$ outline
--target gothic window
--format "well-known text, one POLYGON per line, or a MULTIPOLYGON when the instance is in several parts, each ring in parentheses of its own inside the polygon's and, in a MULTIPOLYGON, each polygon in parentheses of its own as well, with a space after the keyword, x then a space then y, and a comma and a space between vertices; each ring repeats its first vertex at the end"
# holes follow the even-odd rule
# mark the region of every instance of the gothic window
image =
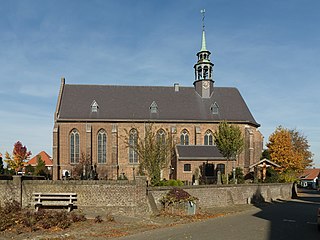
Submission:
POLYGON ((184 164, 184 172, 191 172, 191 164, 184 164))
POLYGON ((80 154, 80 139, 78 130, 74 129, 73 129, 70 134, 70 163, 73 164, 77 163, 79 162, 80 154))
POLYGON ((130 164, 134 164, 138 163, 138 155, 136 151, 135 150, 137 146, 138 136, 137 130, 135 129, 131 129, 129 133, 129 162, 130 164))
POLYGON ((107 147, 107 136, 105 131, 104 130, 100 130, 98 133, 97 137, 98 145, 97 152, 98 150, 98 163, 101 164, 106 163, 107 147))
POLYGON ((189 134, 187 130, 185 129, 181 132, 180 139, 180 144, 183 145, 189 145, 189 134))
POLYGON ((213 135, 211 131, 209 130, 207 131, 206 132, 204 138, 204 145, 214 145, 213 139, 213 135))
POLYGON ((215 102, 211 105, 210 109, 212 114, 219 114, 219 107, 217 103, 215 102))
POLYGON ((166 135, 165 131, 162 129, 161 129, 157 131, 157 136, 156 134, 157 140, 157 141, 161 143, 161 144, 165 144, 166 138, 165 140, 166 135))
POLYGON ((225 174, 225 164, 217 164, 217 169, 216 167, 217 173, 219 170, 221 174, 225 174))

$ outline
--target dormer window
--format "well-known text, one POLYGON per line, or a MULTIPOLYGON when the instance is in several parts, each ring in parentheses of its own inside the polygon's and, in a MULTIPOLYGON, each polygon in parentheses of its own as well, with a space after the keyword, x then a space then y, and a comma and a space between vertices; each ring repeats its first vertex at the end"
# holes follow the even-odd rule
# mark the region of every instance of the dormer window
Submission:
POLYGON ((158 107, 155 101, 154 100, 150 106, 150 111, 151 115, 153 113, 158 113, 158 107))
POLYGON ((91 105, 91 112, 98 112, 98 110, 99 106, 95 100, 94 100, 91 105))
POLYGON ((219 114, 219 107, 217 103, 215 102, 211 105, 210 109, 212 114, 219 114))

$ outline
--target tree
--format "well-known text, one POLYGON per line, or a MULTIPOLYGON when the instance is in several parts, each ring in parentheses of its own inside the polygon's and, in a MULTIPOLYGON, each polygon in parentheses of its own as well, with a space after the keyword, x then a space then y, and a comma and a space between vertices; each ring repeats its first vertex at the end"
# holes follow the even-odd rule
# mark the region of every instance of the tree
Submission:
MULTIPOLYGON (((268 149, 270 153, 271 160, 275 162, 281 166, 280 170, 279 168, 280 173, 290 173, 295 172, 297 175, 303 171, 307 167, 312 165, 312 161, 313 154, 309 151, 310 146, 309 145, 306 137, 296 130, 289 130, 280 126, 276 128, 275 132, 270 135, 269 140, 267 144, 268 149)), ((289 178, 292 179, 292 177, 289 178)))
POLYGON ((269 159, 271 159, 270 154, 268 149, 264 149, 266 150, 263 150, 260 160, 265 159, 271 160, 269 159))
MULTIPOLYGON (((229 124, 225 121, 224 121, 219 124, 218 131, 214 132, 213 135, 215 139, 214 140, 215 143, 217 147, 220 152, 227 160, 226 168, 228 172, 228 162, 232 159, 236 159, 237 156, 243 151, 244 145, 244 140, 240 129, 237 125, 233 125, 229 124)), ((226 173, 227 181, 228 184, 228 173, 226 173)))
POLYGON ((4 174, 4 168, 2 155, 0 152, 0 174, 4 174))
POLYGON ((292 139, 293 148, 300 160, 300 165, 302 170, 303 170, 308 167, 312 166, 313 162, 313 155, 311 151, 309 150, 310 146, 306 137, 301 133, 296 130, 290 130, 290 132, 292 139))
POLYGON ((92 178, 92 173, 90 172, 91 170, 91 156, 90 154, 86 154, 83 152, 81 152, 80 160, 79 161, 75 166, 72 171, 72 177, 76 178, 87 179, 90 177, 92 178))
POLYGON ((47 177, 50 175, 48 170, 46 166, 45 167, 45 162, 43 161, 41 156, 39 154, 37 157, 37 165, 35 166, 34 173, 35 175, 47 177))
POLYGON ((29 165, 25 166, 25 174, 28 175, 33 175, 35 170, 35 169, 32 165, 28 164, 29 165))
POLYGON ((146 124, 144 137, 141 137, 138 133, 137 140, 134 144, 129 136, 129 132, 126 131, 126 136, 124 137, 124 141, 128 148, 133 148, 137 154, 139 158, 139 172, 142 173, 145 171, 151 180, 151 184, 154 185, 160 182, 161 170, 167 167, 171 159, 173 151, 172 139, 171 134, 165 134, 159 135, 154 129, 153 124, 146 124))
POLYGON ((5 158, 6 158, 5 162, 7 162, 8 166, 16 172, 16 173, 23 168, 25 164, 24 160, 26 160, 30 157, 31 153, 30 151, 27 151, 27 147, 22 145, 23 144, 19 141, 14 144, 14 146, 12 156, 12 158, 8 152, 6 152, 5 158))

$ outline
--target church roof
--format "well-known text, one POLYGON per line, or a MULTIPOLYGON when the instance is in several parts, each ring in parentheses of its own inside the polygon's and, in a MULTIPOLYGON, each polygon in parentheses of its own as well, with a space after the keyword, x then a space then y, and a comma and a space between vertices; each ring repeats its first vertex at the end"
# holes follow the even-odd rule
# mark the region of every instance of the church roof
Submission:
POLYGON ((260 126, 255 120, 249 110, 244 100, 236 88, 219 87, 215 87, 211 98, 203 98, 195 91, 194 87, 179 87, 135 86, 101 85, 84 85, 62 84, 56 113, 57 121, 81 120, 104 121, 108 120, 121 121, 177 121, 218 122, 224 120, 231 122, 247 123, 256 126, 260 126), (157 105, 156 113, 150 111, 150 107, 153 102, 157 105), (219 107, 218 111, 213 114, 211 106, 215 103, 219 107), (91 105, 95 101, 98 106, 98 111, 92 111, 91 105))

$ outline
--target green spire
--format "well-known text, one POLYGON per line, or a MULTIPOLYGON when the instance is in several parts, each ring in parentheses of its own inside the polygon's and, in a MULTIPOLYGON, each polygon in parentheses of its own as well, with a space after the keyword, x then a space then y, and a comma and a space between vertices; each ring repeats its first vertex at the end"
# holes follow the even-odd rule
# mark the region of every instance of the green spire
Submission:
POLYGON ((206 44, 205 31, 203 28, 202 35, 202 39, 201 50, 199 51, 207 51, 206 46, 206 44))

